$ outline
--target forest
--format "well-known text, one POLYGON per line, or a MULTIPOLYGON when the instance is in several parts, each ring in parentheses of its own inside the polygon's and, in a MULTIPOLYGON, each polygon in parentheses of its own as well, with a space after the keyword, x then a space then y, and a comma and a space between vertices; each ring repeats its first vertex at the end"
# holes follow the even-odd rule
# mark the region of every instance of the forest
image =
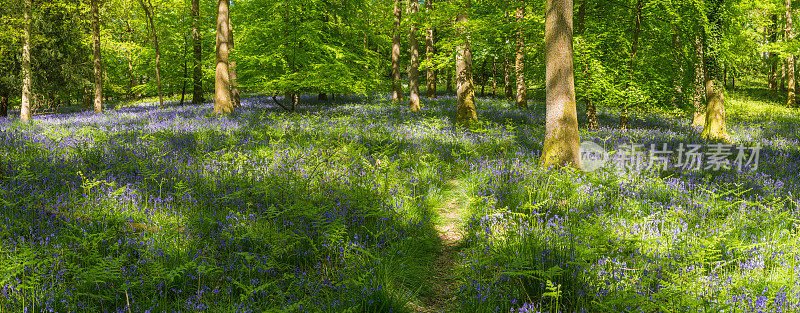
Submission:
POLYGON ((790 0, 242 0, 4 0, 0 8, 0 312, 681 312, 800 312, 800 106, 795 55, 800 55, 794 24, 799 7, 790 0))

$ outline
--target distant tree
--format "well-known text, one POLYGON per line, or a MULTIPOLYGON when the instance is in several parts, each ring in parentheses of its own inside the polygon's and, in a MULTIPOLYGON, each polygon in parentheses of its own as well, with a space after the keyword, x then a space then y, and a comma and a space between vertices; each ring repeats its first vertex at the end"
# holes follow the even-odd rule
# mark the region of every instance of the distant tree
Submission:
POLYGON ((402 87, 400 83, 400 27, 402 19, 402 9, 401 0, 394 0, 394 25, 392 47, 391 53, 392 69, 392 82, 393 90, 392 99, 397 102, 402 101, 402 87))
POLYGON ((463 7, 457 14, 456 22, 460 37, 461 42, 457 49, 456 56, 457 101, 457 116, 456 120, 458 124, 466 125, 477 119, 477 114, 475 106, 475 99, 473 77, 473 64, 472 53, 470 45, 470 38, 468 26, 468 14, 471 4, 471 0, 466 0, 463 7))
MULTIPOLYGON (((428 98, 435 98, 436 96, 437 82, 436 69, 432 66, 427 66, 427 89, 426 94, 428 98)), ((435 29, 432 25, 427 31, 426 36, 426 57, 429 62, 435 56, 435 29)), ((433 0, 426 0, 426 8, 430 14, 433 9, 433 0)))
POLYGON ((704 128, 701 134, 701 137, 709 140, 730 141, 730 137, 727 132, 726 123, 726 114, 724 93, 724 89, 718 79, 720 72, 719 54, 717 38, 722 36, 724 32, 723 15, 723 4, 719 2, 711 2, 706 17, 710 31, 706 31, 702 32, 703 38, 703 47, 706 54, 704 60, 703 70, 706 99, 706 119, 704 128))
POLYGON ((94 79, 94 113, 100 113, 103 109, 102 105, 103 97, 103 72, 101 58, 100 31, 99 0, 91 0, 92 29, 93 51, 94 79))
POLYGON ((516 11, 516 20, 518 25, 517 34, 517 45, 515 69, 517 80, 517 89, 516 106, 519 108, 528 108, 527 99, 527 91, 525 79, 525 36, 523 30, 523 26, 525 14, 525 6, 519 6, 516 11))
POLYGON ((153 16, 154 14, 154 8, 150 0, 147 0, 147 3, 143 2, 146 0, 138 0, 144 12, 151 31, 151 37, 150 39, 153 44, 155 52, 155 67, 154 67, 156 78, 158 95, 159 99, 159 107, 164 107, 163 98, 163 93, 161 76, 160 71, 160 67, 161 53, 159 45, 159 40, 157 31, 153 16))
POLYGON ((695 54, 696 62, 695 60, 694 82, 693 107, 694 110, 693 115, 692 126, 698 126, 702 127, 705 125, 706 117, 705 90, 705 81, 703 67, 705 60, 704 48, 699 35, 696 35, 694 42, 695 54))
POLYGON ((230 114, 233 110, 233 103, 231 97, 230 75, 229 62, 229 45, 230 39, 229 14, 230 0, 218 0, 217 24, 216 31, 216 59, 215 82, 215 100, 214 113, 219 114, 230 114))
MULTIPOLYGON (((795 91, 795 62, 793 53, 789 53, 786 60, 787 68, 787 107, 794 107, 797 105, 795 91)), ((786 27, 785 31, 788 41, 791 42, 794 40, 795 36, 793 32, 793 28, 792 11, 791 0, 786 0, 784 1, 786 13, 786 27)))
POLYGON ((20 111, 20 120, 24 122, 30 122, 31 118, 31 107, 32 85, 31 60, 31 43, 32 9, 32 4, 31 0, 24 0, 24 20, 22 62, 22 90, 20 111))
POLYGON ((200 13, 199 0, 191 0, 192 12, 192 27, 193 53, 194 57, 193 76, 193 81, 192 104, 199 104, 205 101, 204 100, 202 82, 203 77, 202 68, 202 38, 199 31, 200 23, 200 13))
POLYGON ((546 0, 545 23, 546 109, 545 136, 541 161, 543 167, 558 166, 573 166, 577 168, 581 168, 581 159, 579 147, 580 139, 578 128, 574 83, 572 34, 573 28, 573 0, 546 0))
POLYGON ((409 36, 410 40, 410 70, 409 77, 410 99, 409 109, 412 111, 420 111, 419 82, 419 54, 416 36, 417 25, 415 20, 419 11, 417 0, 409 0, 411 27, 411 31, 409 36))

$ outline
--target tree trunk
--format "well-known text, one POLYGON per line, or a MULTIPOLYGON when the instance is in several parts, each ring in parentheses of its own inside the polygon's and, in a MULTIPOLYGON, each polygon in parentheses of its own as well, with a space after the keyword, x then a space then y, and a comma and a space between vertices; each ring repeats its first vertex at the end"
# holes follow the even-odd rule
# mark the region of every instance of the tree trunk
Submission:
MULTIPOLYGON (((787 56, 787 90, 788 88, 787 97, 787 107, 794 107, 798 104, 796 103, 795 88, 795 72, 794 55, 791 54, 787 56)), ((785 0, 786 16, 786 27, 785 31, 789 42, 793 41, 795 37, 793 30, 792 9, 791 4, 791 0, 785 0)))
POLYGON ((100 0, 91 0, 92 28, 93 52, 94 80, 94 113, 102 113, 102 108, 103 92, 102 88, 103 82, 103 75, 101 58, 100 35, 100 22, 98 2, 100 0))
POLYGON ((181 92, 180 104, 181 106, 184 104, 185 98, 186 89, 188 80, 189 80, 188 73, 188 42, 184 36, 184 49, 183 62, 184 60, 183 69, 183 76, 181 92))
POLYGON ((495 98, 497 94, 496 95, 497 83, 497 68, 496 64, 497 62, 496 57, 493 57, 492 68, 492 80, 493 78, 492 85, 492 97, 495 98))
POLYGON ((202 70, 202 38, 200 34, 199 28, 201 24, 200 15, 199 0, 192 0, 191 4, 192 8, 193 23, 192 26, 193 50, 194 57, 193 76, 193 87, 192 104, 199 104, 205 101, 203 93, 202 81, 203 77, 202 70))
POLYGON ((236 70, 236 64, 235 59, 232 59, 230 54, 235 48, 232 23, 230 19, 230 15, 228 13, 228 34, 229 38, 228 42, 229 56, 229 69, 230 73, 229 75, 230 81, 231 95, 231 99, 233 106, 237 108, 241 106, 240 93, 238 87, 237 81, 238 77, 236 70))
POLYGON ((24 0, 24 22, 23 43, 22 60, 21 64, 22 70, 22 90, 20 112, 20 120, 24 122, 30 122, 31 118, 31 108, 32 84, 31 62, 30 51, 31 44, 32 6, 31 0, 24 0))
POLYGON ((581 168, 580 141, 577 119, 574 82, 572 33, 573 29, 573 0, 546 0, 545 34, 546 92, 546 114, 545 137, 541 162, 544 167, 556 166, 571 166, 581 168))
POLYGON ((8 112, 9 94, 8 89, 5 89, 0 97, 0 117, 7 117, 8 115, 7 110, 8 112))
POLYGON ((463 42, 457 48, 456 56, 457 102, 457 114, 456 123, 463 125, 468 125, 473 121, 477 120, 477 115, 475 107, 475 100, 473 78, 473 63, 468 31, 466 28, 468 19, 466 15, 470 5, 470 0, 466 0, 465 7, 458 13, 456 21, 457 26, 457 30, 462 37, 463 42))
POLYGON ((233 112, 233 103, 231 97, 231 93, 229 63, 229 43, 230 39, 229 32, 229 12, 230 0, 218 0, 218 6, 216 36, 216 47, 215 90, 215 99, 214 114, 229 114, 233 112))
POLYGON ((446 69, 447 73, 446 82, 447 86, 446 87, 446 91, 449 95, 450 94, 453 92, 452 87, 452 83, 453 73, 452 69, 446 69))
POLYGON ((695 66, 695 88, 693 100, 694 108, 692 126, 698 126, 702 127, 705 125, 706 115, 706 110, 704 100, 704 84, 705 80, 703 68, 705 61, 705 55, 703 46, 699 36, 695 36, 695 43, 696 59, 695 66))
POLYGON ((487 61, 488 61, 486 57, 484 57, 484 59, 482 63, 481 72, 481 86, 480 97, 485 97, 485 89, 487 81, 486 72, 487 61))
MULTIPOLYGON (((427 69, 427 75, 426 79, 427 83, 427 87, 426 96, 429 98, 436 98, 437 84, 437 79, 436 72, 432 64, 427 69)), ((426 43, 426 56, 427 60, 431 61, 436 53, 435 48, 435 41, 434 39, 435 31, 433 27, 427 30, 426 43)), ((432 0, 426 0, 426 8, 430 13, 433 9, 432 4, 432 0)))
POLYGON ((726 129, 726 113, 725 109, 723 89, 718 87, 716 82, 707 71, 706 76, 705 86, 707 103, 706 107, 707 109, 705 127, 701 134, 701 137, 710 140, 719 140, 729 142, 730 138, 726 129))
POLYGON ((504 59, 504 72, 505 70, 504 80, 505 86, 504 95, 506 99, 511 100, 513 97, 513 91, 512 80, 510 60, 508 56, 506 55, 504 59))
MULTIPOLYGON (((731 141, 726 129, 726 113, 724 99, 724 89, 716 79, 717 73, 717 61, 713 54, 709 53, 703 67, 704 76, 705 80, 704 83, 706 95, 706 121, 702 132, 701 137, 708 140, 715 140, 729 142, 731 141)), ((705 50, 709 51, 708 36, 703 31, 703 45, 705 50)))
POLYGON ((391 53, 392 64, 393 92, 392 99, 397 102, 402 101, 402 87, 400 81, 400 27, 402 15, 402 9, 400 0, 395 0, 394 7, 394 26, 393 35, 392 54, 391 53))
POLYGON ((525 52, 525 45, 523 27, 525 10, 524 6, 519 6, 516 11, 517 28, 517 47, 515 65, 517 88, 516 107, 524 109, 528 107, 527 100, 527 90, 525 82, 524 62, 525 52))
POLYGON ((319 93, 318 96, 318 101, 321 102, 327 101, 327 94, 325 93, 319 93))
POLYGON ((410 98, 409 109, 416 112, 420 110, 419 85, 419 54, 416 37, 416 23, 414 22, 419 10, 417 0, 409 0, 410 11, 411 19, 410 46, 411 59, 410 60, 409 85, 410 91, 410 98))
POLYGON ((156 55, 155 62, 155 71, 157 84, 157 88, 159 99, 159 107, 164 107, 163 100, 162 84, 161 80, 160 71, 160 57, 161 57, 156 27, 154 21, 152 9, 152 5, 149 0, 147 4, 144 3, 144 0, 139 0, 140 4, 141 5, 150 24, 152 40, 154 47, 156 55))
MULTIPOLYGON (((634 28, 629 67, 630 73, 630 77, 628 82, 626 85, 626 89, 635 78, 636 68, 636 63, 638 44, 641 28, 641 18, 642 0, 637 0, 634 10, 634 28)), ((623 101, 620 117, 620 129, 625 130, 628 128, 628 105, 627 101, 623 101)))
MULTIPOLYGON (((777 91, 779 82, 778 73, 778 54, 770 51, 768 61, 770 66, 770 70, 768 78, 769 89, 773 91, 777 91)), ((778 29, 778 17, 775 13, 771 17, 771 25, 769 29, 769 33, 768 40, 770 43, 774 43, 777 41, 778 29)))

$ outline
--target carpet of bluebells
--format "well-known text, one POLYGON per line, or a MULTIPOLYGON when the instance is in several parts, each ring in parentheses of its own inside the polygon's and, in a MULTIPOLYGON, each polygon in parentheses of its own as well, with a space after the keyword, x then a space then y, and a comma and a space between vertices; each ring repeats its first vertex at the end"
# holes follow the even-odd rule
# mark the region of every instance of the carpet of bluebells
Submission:
MULTIPOLYGON (((800 185, 800 119, 795 111, 763 109, 771 106, 740 94, 730 97, 729 129, 733 143, 727 166, 679 166, 678 154, 667 154, 662 168, 638 168, 624 162, 627 147, 699 145, 711 147, 686 120, 646 114, 633 119, 627 132, 611 127, 582 132, 582 140, 594 142, 611 152, 611 163, 590 173, 571 170, 548 171, 537 166, 544 132, 544 106, 534 102, 529 110, 514 109, 504 100, 478 99, 480 122, 466 128, 453 126, 455 100, 451 96, 426 101, 422 113, 411 113, 381 97, 341 97, 334 102, 318 103, 308 97, 299 112, 285 113, 266 98, 247 98, 233 117, 211 115, 212 104, 158 107, 149 103, 121 106, 101 114, 85 113, 39 115, 31 125, 0 119, 0 312, 260 312, 276 310, 307 312, 408 312, 431 293, 433 265, 441 248, 435 227, 444 192, 460 195, 464 241, 452 273, 458 277, 456 312, 698 312, 800 312, 800 210, 797 195, 800 185), (739 169, 735 163, 739 146, 760 158, 739 169)), ((600 114, 601 125, 616 126, 614 114, 600 114)))

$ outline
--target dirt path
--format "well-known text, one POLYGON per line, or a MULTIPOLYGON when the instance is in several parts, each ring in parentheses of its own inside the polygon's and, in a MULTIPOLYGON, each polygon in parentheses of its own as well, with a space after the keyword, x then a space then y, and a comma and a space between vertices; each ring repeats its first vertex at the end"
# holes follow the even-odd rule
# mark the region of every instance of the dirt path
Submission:
POLYGON ((411 307, 413 312, 451 312, 457 305, 456 291, 458 291, 457 270, 457 265, 460 258, 460 252, 463 247, 462 223, 461 219, 465 205, 461 196, 460 181, 452 180, 448 182, 452 189, 445 193, 445 203, 437 209, 436 214, 440 217, 436 227, 440 241, 440 250, 434 267, 434 271, 430 281, 432 285, 430 294, 421 297, 421 303, 412 303, 411 307))

